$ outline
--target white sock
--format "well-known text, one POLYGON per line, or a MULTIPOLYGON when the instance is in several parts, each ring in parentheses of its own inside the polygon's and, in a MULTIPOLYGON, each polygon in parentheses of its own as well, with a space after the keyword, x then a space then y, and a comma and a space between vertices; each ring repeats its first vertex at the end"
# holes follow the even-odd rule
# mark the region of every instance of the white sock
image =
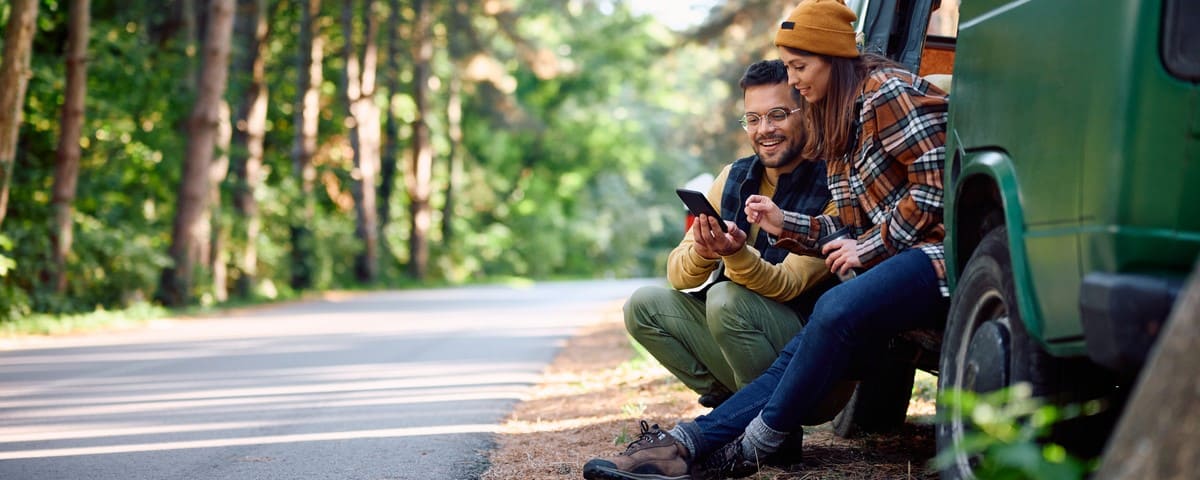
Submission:
POLYGON ((747 458, 763 458, 777 451, 788 436, 788 433, 775 430, 766 425, 760 414, 747 425, 742 440, 743 455, 747 458))
POLYGON ((688 458, 695 458, 695 446, 691 438, 685 430, 679 425, 677 425, 667 432, 667 433, 673 437, 682 444, 683 444, 688 454, 688 458))

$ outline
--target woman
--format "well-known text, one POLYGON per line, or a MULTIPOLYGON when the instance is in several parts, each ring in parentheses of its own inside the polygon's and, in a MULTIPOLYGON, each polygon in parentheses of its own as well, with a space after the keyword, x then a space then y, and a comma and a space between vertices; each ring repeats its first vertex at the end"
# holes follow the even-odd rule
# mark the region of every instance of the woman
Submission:
POLYGON ((765 196, 749 196, 745 208, 749 220, 779 238, 779 245, 801 254, 823 254, 830 269, 841 275, 858 274, 822 295, 804 329, 791 341, 768 370, 713 411, 665 432, 643 423, 643 435, 619 456, 592 459, 584 466, 585 479, 669 479, 747 477, 791 435, 802 435, 801 422, 844 374, 853 356, 877 349, 896 333, 943 321, 949 302, 944 270, 942 181, 947 95, 888 59, 858 53, 855 43, 854 13, 838 0, 805 0, 783 21, 775 41, 782 59, 789 68, 789 84, 812 105, 805 113, 810 133, 803 157, 827 160, 828 184, 839 215, 810 216, 781 211, 765 196), (817 240, 845 228, 850 235, 824 243, 817 240))

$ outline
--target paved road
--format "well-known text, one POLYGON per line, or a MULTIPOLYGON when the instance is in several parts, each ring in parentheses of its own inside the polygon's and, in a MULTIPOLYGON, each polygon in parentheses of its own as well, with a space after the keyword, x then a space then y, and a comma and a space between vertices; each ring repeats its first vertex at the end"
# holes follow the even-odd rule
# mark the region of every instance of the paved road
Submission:
POLYGON ((532 384, 569 335, 581 326, 619 313, 620 301, 646 280, 548 283, 525 288, 481 287, 378 293, 256 310, 217 319, 171 321, 137 331, 45 340, 0 351, 0 480, 103 479, 469 479, 481 474, 495 428, 532 384))

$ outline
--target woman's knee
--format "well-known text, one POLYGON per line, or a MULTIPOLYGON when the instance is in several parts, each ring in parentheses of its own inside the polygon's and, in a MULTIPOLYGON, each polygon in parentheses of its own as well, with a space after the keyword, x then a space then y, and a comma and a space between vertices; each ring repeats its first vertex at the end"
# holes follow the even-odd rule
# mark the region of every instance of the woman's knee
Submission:
POLYGON ((855 302, 845 298, 841 298, 837 295, 828 295, 835 292, 836 288, 819 299, 814 306, 813 312, 805 327, 806 335, 814 335, 846 342, 856 333, 857 325, 855 318, 855 302))

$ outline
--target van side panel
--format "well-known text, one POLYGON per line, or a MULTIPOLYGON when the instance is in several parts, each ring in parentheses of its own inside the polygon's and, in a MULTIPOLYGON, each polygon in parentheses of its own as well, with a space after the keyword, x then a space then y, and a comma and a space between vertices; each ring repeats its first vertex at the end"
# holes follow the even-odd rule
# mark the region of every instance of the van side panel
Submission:
MULTIPOLYGON (((1023 240, 1026 236, 1021 219, 1021 207, 1013 163, 1003 152, 989 151, 973 151, 962 158, 963 170, 956 184, 955 201, 947 203, 946 218, 953 222, 953 232, 975 229, 984 210, 999 207, 1004 213, 1003 222, 1010 226, 1008 232, 1015 292, 1018 298, 1018 307, 1029 332, 1038 332, 1042 330, 1042 315, 1037 302, 1037 293, 1033 286, 1033 275, 1037 272, 1026 262, 1016 261, 1030 256, 1023 240), (967 188, 977 189, 986 188, 995 190, 991 194, 978 197, 964 194, 967 188), (998 199, 999 205, 985 204, 998 199), (980 204, 971 204, 972 200, 980 204)), ((947 241, 947 258, 960 256, 969 257, 969 251, 958 252, 963 249, 972 250, 977 245, 963 243, 959 241, 947 241)))
MULTIPOLYGON (((1171 77, 1163 68, 1159 53, 1162 1, 1125 0, 1041 0, 999 1, 977 0, 961 4, 950 116, 952 149, 968 163, 972 152, 1003 152, 1012 164, 1017 212, 1007 212, 1010 232, 1024 232, 1013 240, 1013 261, 1028 271, 1019 307, 1031 334, 1041 339, 1053 354, 1082 353, 1083 333, 1080 317, 1080 285, 1085 273, 1155 271, 1189 268, 1200 251, 1197 208, 1198 171, 1194 137, 1189 132, 1195 104, 1195 86, 1171 77)), ((965 255, 954 253, 952 272, 961 272, 965 255)), ((959 174, 971 169, 966 163, 958 167, 959 174)))
POLYGON ((1125 37, 1121 75, 1126 79, 1111 99, 1114 109, 1110 126, 1088 139, 1085 160, 1081 227, 1082 243, 1086 247, 1082 261, 1084 271, 1186 275, 1200 250, 1200 153, 1196 150, 1197 134, 1194 130, 1197 86, 1172 76, 1165 70, 1160 55, 1162 2, 1142 2, 1141 9, 1130 13, 1130 25, 1140 25, 1140 29, 1129 27, 1119 33, 1125 37))

